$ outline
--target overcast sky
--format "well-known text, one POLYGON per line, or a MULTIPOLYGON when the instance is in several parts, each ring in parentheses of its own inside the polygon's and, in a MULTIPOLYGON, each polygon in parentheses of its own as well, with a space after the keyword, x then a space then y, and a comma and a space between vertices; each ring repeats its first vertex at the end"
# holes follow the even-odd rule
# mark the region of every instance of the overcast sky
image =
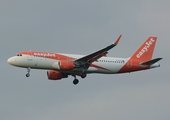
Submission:
POLYGON ((136 1, 130 0, 125 2, 118 0, 50 0, 46 1, 42 0, 1 0, 0 5, 0 54, 1 52, 0 63, 1 68, 0 77, 0 119, 3 120, 166 120, 170 119, 170 95, 169 64, 170 28, 170 0, 144 0, 136 1), (69 78, 58 81, 49 81, 46 75, 46 71, 40 70, 31 70, 31 76, 28 78, 25 77, 26 69, 18 68, 8 65, 6 61, 9 57, 14 56, 17 52, 30 50, 82 54, 88 54, 104 47, 115 41, 120 34, 124 35, 117 46, 109 52, 108 56, 119 57, 128 57, 150 36, 157 36, 158 40, 155 48, 154 57, 163 57, 163 60, 160 61, 161 67, 155 69, 133 73, 114 75, 88 75, 85 79, 81 79, 78 85, 73 85, 72 82, 74 78, 70 76, 69 78))

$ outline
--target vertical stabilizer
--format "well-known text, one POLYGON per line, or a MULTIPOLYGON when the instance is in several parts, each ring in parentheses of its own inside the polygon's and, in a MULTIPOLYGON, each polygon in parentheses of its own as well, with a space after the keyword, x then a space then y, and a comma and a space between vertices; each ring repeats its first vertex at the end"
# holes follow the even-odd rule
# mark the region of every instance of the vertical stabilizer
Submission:
MULTIPOLYGON (((161 59, 156 59, 152 60, 151 61, 154 50, 157 39, 157 37, 149 37, 139 48, 130 58, 124 66, 120 69, 118 73, 130 72, 142 70, 149 69, 151 64, 152 66, 153 64, 154 63, 160 60, 161 59)), ((155 66, 157 67, 160 65, 155 66)))
POLYGON ((144 61, 148 61, 152 59, 152 57, 154 50, 157 39, 157 37, 149 37, 141 46, 131 57, 130 59, 135 59, 144 61))

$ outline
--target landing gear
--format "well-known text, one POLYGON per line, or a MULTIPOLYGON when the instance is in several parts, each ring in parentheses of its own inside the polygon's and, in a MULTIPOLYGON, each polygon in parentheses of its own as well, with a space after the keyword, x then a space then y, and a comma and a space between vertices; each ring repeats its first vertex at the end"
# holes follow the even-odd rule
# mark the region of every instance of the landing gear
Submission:
POLYGON ((27 72, 26 77, 29 77, 30 75, 30 68, 27 68, 27 72))
POLYGON ((76 85, 80 82, 78 81, 80 80, 76 79, 76 75, 73 74, 72 76, 74 77, 73 84, 76 85))
POLYGON ((84 71, 81 75, 81 78, 85 78, 87 75, 84 71))
POLYGON ((79 81, 78 79, 74 79, 73 82, 74 85, 76 85, 80 82, 79 81))
MULTIPOLYGON (((80 82, 79 81, 76 77, 76 74, 72 74, 73 78, 74 76, 73 84, 76 85, 80 82)), ((88 75, 84 72, 82 72, 82 73, 77 76, 81 76, 79 77, 84 78, 88 75)))
POLYGON ((28 73, 27 72, 26 77, 29 77, 31 75, 28 73))

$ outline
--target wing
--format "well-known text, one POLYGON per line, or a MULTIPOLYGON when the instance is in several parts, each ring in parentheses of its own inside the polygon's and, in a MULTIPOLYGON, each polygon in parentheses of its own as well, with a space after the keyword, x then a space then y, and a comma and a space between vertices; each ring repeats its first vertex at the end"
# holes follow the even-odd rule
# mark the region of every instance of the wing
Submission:
POLYGON ((96 61, 100 58, 104 56, 106 56, 106 55, 110 49, 111 49, 117 45, 122 35, 120 35, 116 41, 117 42, 115 42, 112 44, 98 51, 83 57, 76 60, 75 59, 75 64, 78 68, 79 67, 83 66, 84 68, 88 68, 90 64, 91 64, 96 61))

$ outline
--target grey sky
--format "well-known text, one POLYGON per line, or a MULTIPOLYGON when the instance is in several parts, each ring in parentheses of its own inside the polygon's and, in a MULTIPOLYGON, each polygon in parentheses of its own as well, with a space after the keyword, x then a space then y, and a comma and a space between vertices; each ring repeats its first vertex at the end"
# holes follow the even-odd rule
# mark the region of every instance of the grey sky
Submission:
POLYGON ((169 72, 169 68, 168 63, 170 58, 168 54, 170 43, 169 39, 170 23, 170 13, 169 0, 151 0, 135 1, 131 0, 127 2, 108 0, 103 1, 101 0, 51 0, 46 1, 42 0, 31 0, 27 1, 19 0, 1 0, 0 5, 0 50, 1 54, 0 65, 2 67, 0 77, 0 120, 48 120, 52 119, 63 120, 114 120, 151 120, 170 119, 169 110, 170 112, 170 97, 169 93, 170 89, 169 72), (31 74, 30 78, 25 78, 26 69, 18 68, 8 65, 6 60, 20 51, 32 50, 41 51, 48 51, 64 53, 88 54, 104 47, 115 41, 120 34, 123 35, 119 45, 109 52, 109 56, 122 57, 128 57, 150 36, 157 36, 158 38, 153 58, 163 57, 160 68, 128 74, 112 75, 90 75, 84 80, 80 79, 80 83, 76 86, 72 84, 73 77, 59 81, 49 81, 46 75, 46 71, 38 70, 31 70, 31 74))

